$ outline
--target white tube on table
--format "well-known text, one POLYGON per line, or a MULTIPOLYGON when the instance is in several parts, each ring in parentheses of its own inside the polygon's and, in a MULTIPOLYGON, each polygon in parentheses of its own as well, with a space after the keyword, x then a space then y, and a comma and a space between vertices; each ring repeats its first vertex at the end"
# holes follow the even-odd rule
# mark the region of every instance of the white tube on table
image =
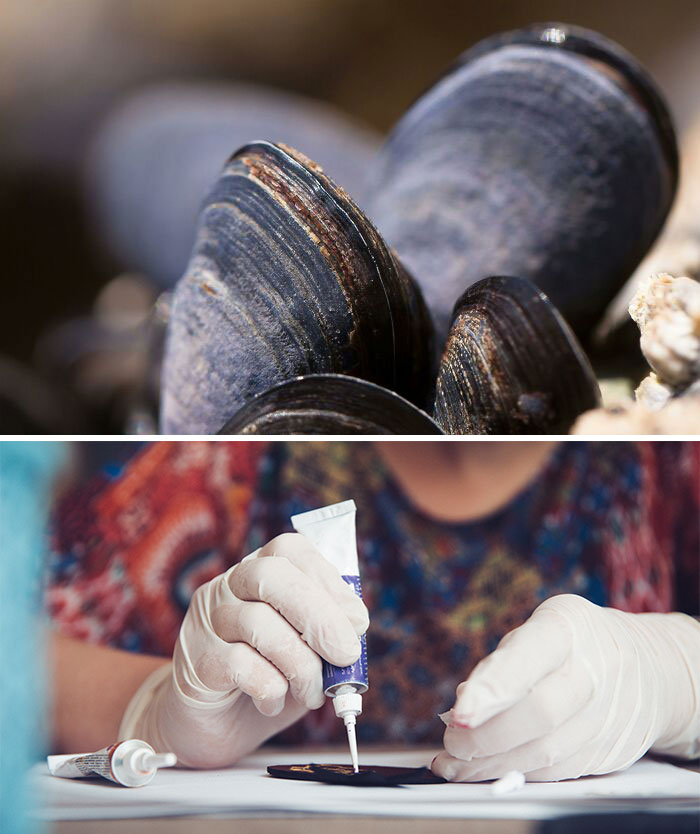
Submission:
POLYGON ((117 743, 92 753, 47 756, 47 763, 51 774, 62 778, 83 778, 97 775, 126 787, 138 787, 149 783, 154 777, 159 767, 173 767, 176 763, 177 759, 174 753, 156 754, 153 748, 143 740, 132 739, 117 743))

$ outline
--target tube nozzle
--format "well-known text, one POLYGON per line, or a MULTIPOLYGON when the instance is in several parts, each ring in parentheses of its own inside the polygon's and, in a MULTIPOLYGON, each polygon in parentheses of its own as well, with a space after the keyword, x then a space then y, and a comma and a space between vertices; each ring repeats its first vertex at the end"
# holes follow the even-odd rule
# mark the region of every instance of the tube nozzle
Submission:
POLYGON ((355 773, 359 773, 359 768, 358 753, 355 728, 356 722, 356 715, 347 714, 344 718, 345 725, 347 733, 353 769, 355 773))
POLYGON ((147 753, 143 758, 143 765, 148 769, 154 769, 174 766, 177 762, 177 756, 173 753, 165 753, 159 754, 155 753, 151 754, 147 753))
POLYGON ((362 695, 358 693, 353 685, 342 685, 333 694, 333 702, 336 715, 343 720, 346 728, 354 772, 359 773, 358 755, 355 726, 357 717, 362 711, 362 695))

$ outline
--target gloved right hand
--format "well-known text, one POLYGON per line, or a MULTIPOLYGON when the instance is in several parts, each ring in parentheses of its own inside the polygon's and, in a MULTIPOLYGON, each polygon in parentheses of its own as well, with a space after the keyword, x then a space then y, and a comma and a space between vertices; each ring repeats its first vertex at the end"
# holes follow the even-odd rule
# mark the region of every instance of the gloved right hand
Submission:
POLYGON ((221 575, 197 589, 189 605, 170 664, 150 675, 131 700, 119 730, 119 738, 144 738, 158 751, 173 751, 180 765, 192 767, 228 766, 310 710, 321 707, 325 699, 322 687, 321 658, 341 667, 355 662, 361 653, 359 637, 369 625, 368 610, 337 571, 303 535, 283 533, 221 575))
POLYGON ((432 761, 433 772, 451 781, 479 781, 501 777, 513 769, 524 773, 529 781, 555 781, 593 774, 605 774, 628 767, 650 749, 657 753, 694 759, 700 751, 700 717, 697 706, 700 689, 700 623, 682 613, 633 613, 597 606, 576 594, 560 594, 543 601, 527 621, 506 635, 495 650, 474 668, 466 681, 458 685, 455 705, 443 719, 448 725, 444 738, 445 749, 432 761))

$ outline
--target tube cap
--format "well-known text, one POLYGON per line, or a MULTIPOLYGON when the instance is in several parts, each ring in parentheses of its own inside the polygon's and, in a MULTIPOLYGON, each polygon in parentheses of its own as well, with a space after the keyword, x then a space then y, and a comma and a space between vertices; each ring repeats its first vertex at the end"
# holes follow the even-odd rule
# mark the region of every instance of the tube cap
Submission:
POLYGON ((334 696, 333 703, 336 716, 344 719, 346 715, 350 714, 354 716, 358 715, 362 713, 362 696, 356 692, 344 692, 334 696))

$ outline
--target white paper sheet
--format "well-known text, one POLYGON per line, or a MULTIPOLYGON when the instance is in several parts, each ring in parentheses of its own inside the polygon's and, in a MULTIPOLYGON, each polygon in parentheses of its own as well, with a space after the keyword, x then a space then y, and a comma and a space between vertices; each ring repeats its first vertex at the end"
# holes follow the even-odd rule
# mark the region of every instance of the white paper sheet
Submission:
MULTIPOLYGON (((51 820, 110 819, 204 814, 231 817, 266 817, 326 814, 428 818, 481 818, 546 819, 570 813, 638 809, 662 811, 700 809, 700 774, 647 758, 621 773, 557 783, 528 783, 519 792, 494 798, 489 784, 449 784, 405 786, 398 788, 365 788, 276 779, 266 775, 266 765, 310 762, 345 762, 348 756, 326 751, 284 751, 260 751, 231 769, 210 771, 161 770, 150 785, 130 790, 101 780, 68 780, 51 776, 45 764, 35 766, 29 777, 36 796, 44 800, 36 815, 51 820)), ((417 766, 429 763, 431 754, 402 751, 392 753, 362 752, 362 764, 417 766)))

